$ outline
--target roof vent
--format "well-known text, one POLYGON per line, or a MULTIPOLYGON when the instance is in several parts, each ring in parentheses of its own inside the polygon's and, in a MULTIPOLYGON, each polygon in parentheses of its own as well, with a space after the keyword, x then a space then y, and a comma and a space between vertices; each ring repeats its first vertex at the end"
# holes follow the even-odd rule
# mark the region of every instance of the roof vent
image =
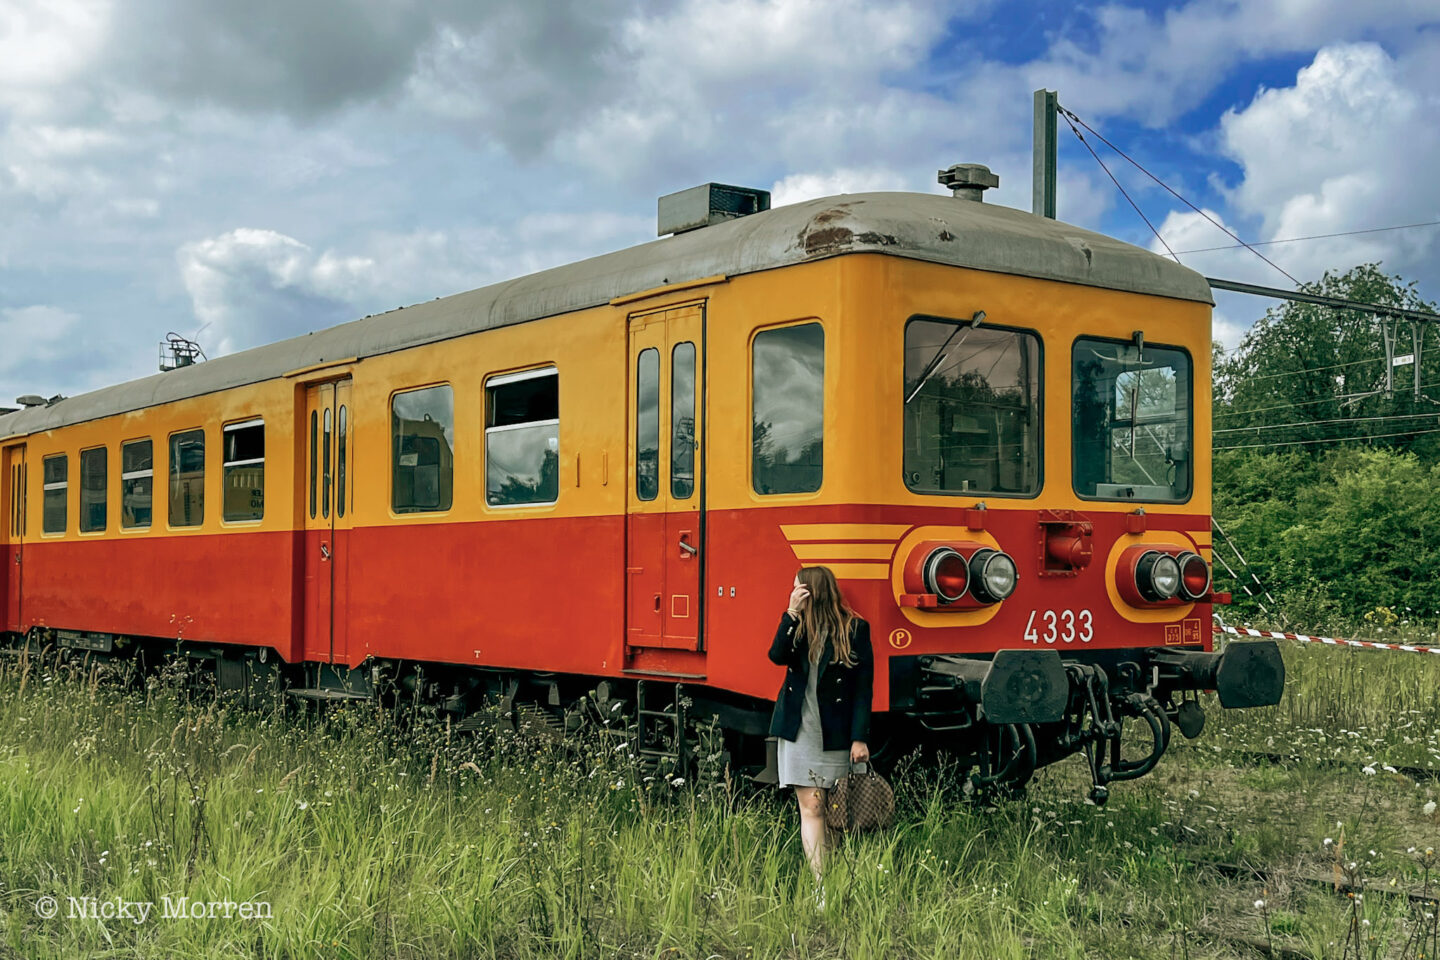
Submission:
POLYGON ((951 190, 955 198, 982 202, 984 189, 998 187, 999 183, 998 175, 992 173, 987 166, 980 164, 956 164, 945 170, 938 171, 938 182, 951 190))
POLYGON ((26 408, 32 407, 45 406, 47 402, 45 398, 41 396, 31 394, 17 397, 15 402, 26 408))
POLYGON ((658 235, 678 234, 770 209, 770 191, 715 183, 708 183, 660 197, 657 204, 658 235))

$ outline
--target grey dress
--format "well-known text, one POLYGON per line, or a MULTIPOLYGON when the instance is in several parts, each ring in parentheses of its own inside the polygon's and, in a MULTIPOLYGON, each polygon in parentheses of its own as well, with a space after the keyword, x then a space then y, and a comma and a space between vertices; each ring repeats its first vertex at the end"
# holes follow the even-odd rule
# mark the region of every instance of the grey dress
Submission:
POLYGON ((799 786, 833 787, 850 770, 849 749, 824 751, 817 696, 818 665, 812 663, 807 671, 807 687, 796 741, 777 738, 777 759, 780 787, 799 786))

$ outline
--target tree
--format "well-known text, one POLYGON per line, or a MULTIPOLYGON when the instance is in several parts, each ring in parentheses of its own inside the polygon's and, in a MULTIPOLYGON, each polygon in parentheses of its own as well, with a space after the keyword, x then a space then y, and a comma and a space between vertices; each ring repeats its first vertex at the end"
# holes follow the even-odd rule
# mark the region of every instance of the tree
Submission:
MULTIPOLYGON (((1416 353, 1409 322, 1381 319, 1366 312, 1290 302, 1267 310, 1231 356, 1222 355, 1216 365, 1214 386, 1215 450, 1294 449, 1316 454, 1356 438, 1373 438, 1371 445, 1413 451, 1426 463, 1440 461, 1440 431, 1440 407, 1440 330, 1420 330, 1424 337, 1420 358, 1422 395, 1414 396, 1414 366, 1392 367, 1393 391, 1385 395, 1386 354, 1382 330, 1387 322, 1395 340, 1395 355, 1416 353)), ((1414 284, 1384 273, 1372 262, 1337 275, 1328 271, 1320 281, 1301 285, 1306 292, 1395 307, 1432 311, 1436 308, 1419 297, 1414 284)))

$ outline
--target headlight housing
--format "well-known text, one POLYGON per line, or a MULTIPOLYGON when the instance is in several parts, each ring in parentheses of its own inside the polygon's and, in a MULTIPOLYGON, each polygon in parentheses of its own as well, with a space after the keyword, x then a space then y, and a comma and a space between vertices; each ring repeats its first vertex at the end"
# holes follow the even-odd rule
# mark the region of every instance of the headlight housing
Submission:
POLYGON ((969 588, 972 595, 982 603, 991 604, 1004 600, 1014 592, 1018 577, 1018 572, 1013 558, 1003 552, 988 548, 983 548, 973 553, 969 563, 969 588))

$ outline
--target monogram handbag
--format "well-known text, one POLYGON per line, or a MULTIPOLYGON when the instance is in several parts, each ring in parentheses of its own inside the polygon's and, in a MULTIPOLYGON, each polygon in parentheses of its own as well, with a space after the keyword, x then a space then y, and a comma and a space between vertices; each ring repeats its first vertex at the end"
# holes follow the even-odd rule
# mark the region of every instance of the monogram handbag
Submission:
POLYGON ((839 780, 835 787, 827 791, 824 814, 827 827, 844 831, 863 831, 879 829, 889 825, 894 815, 894 800, 892 787, 867 763, 852 763, 850 772, 839 780))

